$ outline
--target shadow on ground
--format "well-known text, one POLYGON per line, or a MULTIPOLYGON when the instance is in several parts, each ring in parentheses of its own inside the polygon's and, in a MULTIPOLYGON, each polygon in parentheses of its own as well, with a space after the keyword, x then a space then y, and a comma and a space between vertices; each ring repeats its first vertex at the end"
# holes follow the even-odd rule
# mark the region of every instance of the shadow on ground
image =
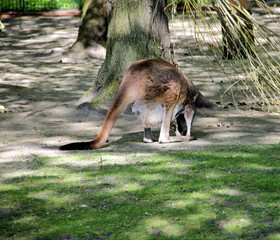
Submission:
MULTIPOLYGON (((1 158, 7 161, 15 159, 20 160, 28 158, 34 154, 42 156, 53 156, 65 154, 57 151, 57 147, 68 142, 91 140, 96 136, 105 116, 97 111, 75 110, 75 104, 84 92, 89 89, 102 62, 98 60, 90 60, 78 63, 60 63, 61 54, 75 41, 80 18, 70 17, 49 18, 45 17, 26 17, 22 18, 9 18, 1 20, 5 25, 5 31, 0 33, 0 71, 1 125, 0 137, 1 141, 1 158)), ((261 112, 253 110, 248 106, 239 106, 239 109, 225 102, 212 111, 201 110, 194 123, 193 133, 199 139, 192 142, 161 145, 154 143, 149 145, 141 142, 142 136, 142 128, 134 116, 126 115, 122 116, 116 125, 110 138, 110 143, 99 151, 103 152, 110 151, 141 151, 157 151, 190 150, 210 146, 233 145, 262 144, 279 143, 279 119, 261 112)), ((214 102, 220 102, 220 96, 230 84, 223 79, 221 74, 213 64, 207 67, 211 77, 204 72, 209 60, 198 56, 193 56, 197 63, 179 51, 177 55, 181 68, 194 82, 197 87, 214 102)))

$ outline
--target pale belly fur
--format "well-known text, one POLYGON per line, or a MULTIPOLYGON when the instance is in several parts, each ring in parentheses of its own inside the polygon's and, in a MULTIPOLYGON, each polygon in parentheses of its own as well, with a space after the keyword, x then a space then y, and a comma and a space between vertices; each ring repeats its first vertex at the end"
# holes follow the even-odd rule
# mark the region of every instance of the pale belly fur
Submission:
MULTIPOLYGON (((138 118, 140 119, 143 124, 144 128, 149 128, 153 126, 161 123, 163 119, 164 111, 165 108, 164 105, 156 103, 152 103, 143 101, 136 101, 132 106, 132 111, 137 114, 138 118)), ((178 105, 177 104, 174 110, 172 120, 174 120, 176 114, 180 109, 178 105)))

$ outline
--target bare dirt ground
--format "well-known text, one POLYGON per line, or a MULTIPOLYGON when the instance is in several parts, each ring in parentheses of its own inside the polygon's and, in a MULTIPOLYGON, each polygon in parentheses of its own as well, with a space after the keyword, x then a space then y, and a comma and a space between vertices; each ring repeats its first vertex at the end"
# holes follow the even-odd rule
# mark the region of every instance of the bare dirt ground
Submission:
MULTIPOLYGON (((0 33, 0 155, 0 160, 2 164, 24 161, 38 157, 50 157, 73 154, 73 152, 62 152, 58 150, 59 146, 69 142, 91 140, 98 133, 104 117, 102 113, 85 109, 76 109, 75 104, 85 91, 89 89, 103 61, 97 60, 92 60, 80 63, 60 63, 61 55, 74 41, 77 35, 79 23, 79 17, 58 17, 54 18, 40 17, 2 18, 6 30, 0 33)), ((231 104, 232 100, 226 99, 214 110, 200 110, 193 124, 193 133, 198 139, 189 143, 161 144, 156 143, 148 144, 142 143, 142 127, 134 115, 122 115, 117 122, 110 138, 109 144, 97 152, 120 152, 125 154, 142 152, 191 151, 195 149, 216 146, 223 146, 257 144, 271 144, 280 142, 279 117, 270 115, 247 106, 241 106, 237 108, 231 104)), ((194 82, 205 95, 215 102, 222 101, 220 97, 228 85, 223 79, 223 75, 219 73, 215 67, 207 65, 209 60, 197 55, 191 59, 178 50, 177 59, 182 69, 194 82), (205 72, 205 65, 213 73, 210 78, 205 72)), ((185 41, 181 34, 175 41, 185 41)), ((171 27, 176 29, 176 24, 171 27)))

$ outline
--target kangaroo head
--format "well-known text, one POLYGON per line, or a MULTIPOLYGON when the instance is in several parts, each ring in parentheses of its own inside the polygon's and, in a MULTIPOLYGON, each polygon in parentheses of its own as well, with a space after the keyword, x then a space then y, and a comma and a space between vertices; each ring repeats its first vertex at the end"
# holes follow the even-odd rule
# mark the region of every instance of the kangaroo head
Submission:
POLYGON ((196 101, 199 95, 200 94, 196 94, 191 102, 187 104, 180 109, 175 116, 175 124, 179 133, 183 136, 185 136, 187 132, 187 120, 185 119, 190 119, 191 123, 194 114, 195 108, 196 110, 195 103, 196 101))

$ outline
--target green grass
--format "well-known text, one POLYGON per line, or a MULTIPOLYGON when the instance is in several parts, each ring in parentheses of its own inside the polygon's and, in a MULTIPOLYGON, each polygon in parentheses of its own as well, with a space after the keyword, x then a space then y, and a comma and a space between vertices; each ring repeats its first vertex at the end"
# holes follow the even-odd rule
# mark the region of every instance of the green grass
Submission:
POLYGON ((62 9, 66 9, 77 8, 81 6, 82 2, 81 0, 30 0, 26 0, 22 1, 18 0, 7 0, 3 1, 0 1, 0 11, 15 11, 19 10, 26 11, 38 11, 45 10, 62 9))
POLYGON ((2 164, 0 188, 0 239, 142 239, 199 239, 265 239, 269 240, 280 239, 280 175, 279 162, 280 150, 279 145, 266 145, 219 148, 209 148, 193 152, 171 152, 163 154, 149 153, 122 154, 114 153, 96 153, 74 154, 68 157, 50 158, 41 158, 35 155, 27 163, 15 162, 2 164))

